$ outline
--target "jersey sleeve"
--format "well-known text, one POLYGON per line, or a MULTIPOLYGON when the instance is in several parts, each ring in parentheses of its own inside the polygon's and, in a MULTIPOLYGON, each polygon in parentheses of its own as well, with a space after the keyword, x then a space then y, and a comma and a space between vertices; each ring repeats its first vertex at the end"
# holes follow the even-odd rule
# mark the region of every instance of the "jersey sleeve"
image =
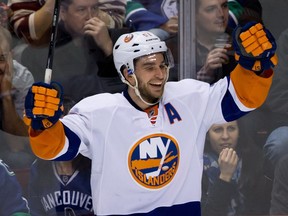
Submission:
POLYGON ((265 77, 259 76, 257 75, 253 72, 245 69, 239 65, 237 65, 237 66, 234 70, 231 75, 231 80, 233 84, 235 92, 235 93, 242 104, 249 108, 257 108, 261 106, 264 102, 266 99, 270 89, 271 83, 272 85, 273 71, 271 70, 265 71, 265 77))
POLYGON ((126 26, 130 27, 131 29, 139 31, 152 29, 153 28, 158 27, 168 21, 168 18, 155 13, 151 12, 148 10, 141 4, 137 2, 131 1, 127 1, 126 17, 125 20, 126 26))
POLYGON ((23 216, 28 215, 29 211, 29 209, 27 201, 23 196, 21 187, 16 177, 14 172, 10 170, 8 166, 1 160, 0 161, 0 198, 1 202, 0 209, 0 215, 12 215, 18 213, 22 213, 23 216))
POLYGON ((103 102, 108 95, 114 95, 112 94, 98 94, 84 99, 78 103, 70 110, 69 114, 64 117, 50 128, 40 131, 36 131, 29 127, 29 138, 32 151, 38 157, 45 160, 51 160, 64 161, 71 160, 77 156, 79 152, 89 158, 91 153, 87 148, 90 144, 96 134, 98 139, 101 140, 101 136, 105 133, 104 131, 108 124, 109 118, 111 119, 111 110, 103 108, 99 110, 97 104, 105 106, 109 101, 103 102), (94 97, 101 97, 101 102, 94 97))
POLYGON ((81 142, 78 136, 67 127, 59 120, 54 126, 48 129, 41 131, 40 133, 30 128, 29 131, 29 136, 31 148, 35 155, 42 159, 49 160, 53 160, 64 161, 71 160, 77 156, 81 142))
POLYGON ((198 112, 200 112, 204 115, 200 115, 198 120, 205 124, 207 130, 213 124, 218 124, 226 122, 234 121, 260 107, 264 103, 269 92, 270 87, 272 83, 273 74, 272 70, 265 71, 265 77, 259 76, 253 72, 245 69, 239 65, 237 65, 230 75, 218 81, 209 87, 209 92, 207 96, 202 96, 205 98, 202 103, 208 103, 202 107, 198 112))
POLYGON ((8 5, 11 9, 13 11, 12 15, 9 20, 10 23, 13 28, 14 31, 19 38, 24 38, 27 42, 31 43, 33 41, 37 39, 34 28, 34 21, 33 23, 34 17, 34 13, 42 7, 37 0, 23 1, 25 0, 8 0, 8 5))
POLYGON ((239 65, 237 65, 228 78, 228 88, 224 95, 221 102, 221 106, 222 114, 224 118, 227 122, 235 120, 252 111, 261 106, 265 101, 269 92, 270 87, 272 83, 273 74, 272 70, 265 71, 265 77, 258 76, 253 72, 245 69, 239 65))

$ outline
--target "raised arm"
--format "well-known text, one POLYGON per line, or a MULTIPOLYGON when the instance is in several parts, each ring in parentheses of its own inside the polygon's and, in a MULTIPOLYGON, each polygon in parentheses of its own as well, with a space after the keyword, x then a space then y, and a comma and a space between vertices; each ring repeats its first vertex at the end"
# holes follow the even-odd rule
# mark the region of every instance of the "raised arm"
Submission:
POLYGON ((38 1, 32 0, 28 1, 8 0, 8 4, 13 12, 11 18, 9 20, 12 26, 18 37, 24 38, 27 42, 33 44, 38 45, 49 42, 50 34, 51 26, 55 0, 46 0, 42 6, 38 1))
POLYGON ((278 60, 275 53, 276 49, 276 43, 274 38, 269 31, 262 24, 251 22, 242 27, 236 28, 233 34, 233 45, 235 48, 235 57, 238 62, 238 64, 232 72, 230 76, 233 84, 233 93, 237 96, 237 100, 248 108, 258 108, 263 104, 268 94, 272 82, 273 72, 272 68, 277 64, 278 60))

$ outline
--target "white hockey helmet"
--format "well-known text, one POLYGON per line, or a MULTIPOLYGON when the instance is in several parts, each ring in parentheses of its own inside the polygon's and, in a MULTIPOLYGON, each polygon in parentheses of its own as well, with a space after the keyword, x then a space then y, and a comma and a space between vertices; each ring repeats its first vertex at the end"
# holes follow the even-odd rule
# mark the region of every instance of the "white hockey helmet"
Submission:
POLYGON ((122 81, 122 82, 126 83, 125 78, 122 73, 124 68, 128 68, 128 73, 130 74, 134 73, 134 60, 142 56, 149 55, 155 53, 164 52, 165 56, 164 57, 168 65, 171 61, 167 59, 166 51, 168 50, 165 42, 160 40, 159 37, 148 31, 139 31, 135 32, 121 35, 116 42, 113 48, 114 63, 118 73, 122 81))

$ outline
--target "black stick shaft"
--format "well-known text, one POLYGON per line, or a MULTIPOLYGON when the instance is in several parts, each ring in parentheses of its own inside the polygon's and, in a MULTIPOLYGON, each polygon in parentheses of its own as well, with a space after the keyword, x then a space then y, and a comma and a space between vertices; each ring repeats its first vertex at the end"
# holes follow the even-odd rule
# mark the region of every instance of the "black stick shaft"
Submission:
POLYGON ((54 8, 52 21, 51 34, 48 52, 46 68, 45 73, 44 82, 50 84, 52 75, 52 71, 54 54, 55 45, 57 33, 58 24, 60 9, 60 0, 55 0, 55 3, 54 8))

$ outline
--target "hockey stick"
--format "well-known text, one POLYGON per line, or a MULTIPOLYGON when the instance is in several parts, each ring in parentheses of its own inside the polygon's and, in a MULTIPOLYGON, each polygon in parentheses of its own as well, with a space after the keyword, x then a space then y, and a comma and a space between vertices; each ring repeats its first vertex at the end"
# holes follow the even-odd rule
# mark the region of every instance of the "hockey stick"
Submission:
POLYGON ((45 83, 50 84, 52 75, 52 71, 54 54, 55 45, 57 33, 58 24, 60 9, 60 0, 55 0, 52 23, 51 34, 50 40, 46 67, 44 81, 45 83))

